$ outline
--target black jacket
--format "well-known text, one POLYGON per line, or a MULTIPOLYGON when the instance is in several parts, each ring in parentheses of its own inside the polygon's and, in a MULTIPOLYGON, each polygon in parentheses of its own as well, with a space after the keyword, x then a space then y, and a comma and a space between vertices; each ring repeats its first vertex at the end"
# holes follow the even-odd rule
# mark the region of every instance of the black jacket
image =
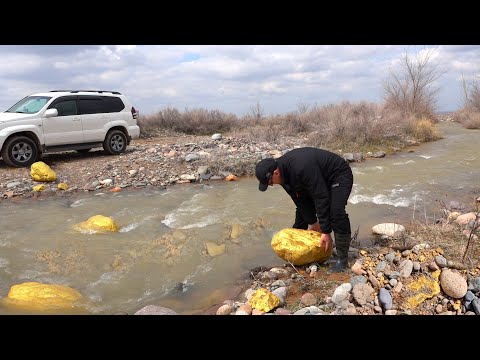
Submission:
POLYGON ((331 187, 336 181, 337 176, 345 171, 351 171, 348 162, 337 154, 317 148, 305 147, 303 148, 293 149, 277 159, 277 163, 280 170, 283 181, 282 186, 290 196, 294 202, 304 221, 313 224, 318 220, 323 233, 329 233, 332 231, 330 219, 330 191, 331 187))

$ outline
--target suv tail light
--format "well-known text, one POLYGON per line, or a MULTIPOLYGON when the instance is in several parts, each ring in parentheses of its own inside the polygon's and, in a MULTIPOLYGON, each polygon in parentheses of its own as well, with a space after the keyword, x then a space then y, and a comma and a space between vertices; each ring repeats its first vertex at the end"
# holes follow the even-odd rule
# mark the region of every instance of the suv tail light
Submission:
POLYGON ((139 114, 139 112, 132 106, 131 110, 132 116, 135 119, 137 119, 139 114))

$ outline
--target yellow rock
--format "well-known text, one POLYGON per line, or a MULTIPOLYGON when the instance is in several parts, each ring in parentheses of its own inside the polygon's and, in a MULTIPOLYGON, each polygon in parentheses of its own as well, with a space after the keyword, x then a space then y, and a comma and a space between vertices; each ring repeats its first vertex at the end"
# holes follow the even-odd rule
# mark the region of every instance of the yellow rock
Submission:
POLYGON ((259 288, 251 297, 249 301, 250 306, 254 309, 260 310, 261 311, 268 312, 275 308, 279 306, 281 300, 275 295, 269 291, 263 288, 259 288))
POLYGON ((33 179, 36 181, 51 182, 56 180, 57 178, 56 174, 48 165, 41 161, 32 164, 30 173, 33 179))
POLYGON ((109 231, 112 232, 116 232, 119 230, 119 226, 116 223, 112 218, 101 215, 96 215, 91 217, 87 220, 78 224, 74 225, 74 229, 80 231, 84 231, 105 232, 109 231))
POLYGON ((57 187, 59 188, 57 189, 63 190, 67 190, 69 188, 68 184, 64 183, 59 183, 57 187))
POLYGON ((13 285, 10 290, 6 298, 3 299, 3 304, 8 307, 15 308, 25 311, 42 312, 48 312, 62 310, 66 310, 84 306, 85 300, 77 290, 66 286, 51 284, 53 285, 34 282, 28 282, 20 284, 13 285))
POLYGON ((360 252, 360 256, 361 254, 363 256, 368 254, 369 253, 365 250, 360 250, 359 254, 360 252))
POLYGON ((290 262, 294 265, 301 265, 316 262, 322 263, 331 255, 333 250, 332 248, 326 253, 324 249, 317 246, 319 243, 321 234, 317 231, 288 228, 286 228, 274 234, 271 243, 272 248, 277 255, 284 260, 290 262))
POLYGON ((33 186, 33 191, 38 192, 40 192, 46 189, 46 185, 44 184, 39 185, 33 186))
POLYGON ((206 242, 206 246, 208 254, 213 257, 216 256, 223 254, 225 251, 226 246, 225 244, 217 245, 216 243, 212 242, 206 242))
POLYGON ((427 299, 429 299, 439 294, 440 292, 440 285, 438 281, 438 276, 441 274, 438 270, 431 274, 433 278, 421 276, 416 280, 406 286, 406 290, 416 293, 406 299, 403 306, 406 309, 411 309, 415 308, 427 299))
POLYGON ((237 181, 238 179, 238 177, 232 174, 228 175, 225 179, 227 181, 237 181))
POLYGON ((240 224, 236 223, 232 225, 231 234, 230 232, 230 237, 233 239, 235 239, 242 235, 244 232, 243 226, 240 224))

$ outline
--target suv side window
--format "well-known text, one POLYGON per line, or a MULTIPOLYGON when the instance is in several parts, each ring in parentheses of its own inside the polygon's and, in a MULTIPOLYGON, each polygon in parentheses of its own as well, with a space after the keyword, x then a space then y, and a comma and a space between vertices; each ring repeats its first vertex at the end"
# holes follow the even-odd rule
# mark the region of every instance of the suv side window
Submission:
POLYGON ((77 107, 76 100, 66 100, 56 103, 52 108, 56 108, 58 112, 58 116, 66 116, 77 115, 77 107))
POLYGON ((116 97, 108 96, 102 96, 102 101, 104 109, 104 112, 112 113, 114 112, 118 112, 122 111, 125 107, 124 103, 123 102, 120 98, 116 97))
POLYGON ((104 113, 104 107, 103 107, 101 98, 97 96, 86 96, 84 97, 80 97, 79 100, 79 106, 80 114, 91 114, 104 113))

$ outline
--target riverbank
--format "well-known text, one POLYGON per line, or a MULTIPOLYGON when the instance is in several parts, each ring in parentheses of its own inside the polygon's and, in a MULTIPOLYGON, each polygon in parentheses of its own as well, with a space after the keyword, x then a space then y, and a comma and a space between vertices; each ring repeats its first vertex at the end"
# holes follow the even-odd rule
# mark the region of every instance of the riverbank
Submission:
MULTIPOLYGON (((44 155, 42 159, 57 175, 57 181, 44 183, 46 187, 42 192, 34 192, 33 187, 42 183, 34 181, 30 175, 30 168, 13 168, 0 161, 0 201, 15 200, 19 198, 65 196, 83 192, 94 193, 98 192, 143 189, 149 187, 164 188, 177 184, 208 181, 221 181, 242 176, 253 176, 256 163, 264 157, 277 157, 294 148, 305 146, 305 138, 300 137, 282 138, 276 143, 259 142, 246 138, 217 135, 213 137, 207 136, 177 135, 134 140, 125 153, 118 156, 109 156, 100 148, 92 150, 86 154, 71 152, 44 155), (65 190, 57 188, 59 183, 66 183, 69 187, 65 190)), ((411 138, 375 152, 344 153, 341 149, 334 150, 350 162, 358 162, 371 158, 382 157, 394 152, 407 151, 419 143, 411 138)))

